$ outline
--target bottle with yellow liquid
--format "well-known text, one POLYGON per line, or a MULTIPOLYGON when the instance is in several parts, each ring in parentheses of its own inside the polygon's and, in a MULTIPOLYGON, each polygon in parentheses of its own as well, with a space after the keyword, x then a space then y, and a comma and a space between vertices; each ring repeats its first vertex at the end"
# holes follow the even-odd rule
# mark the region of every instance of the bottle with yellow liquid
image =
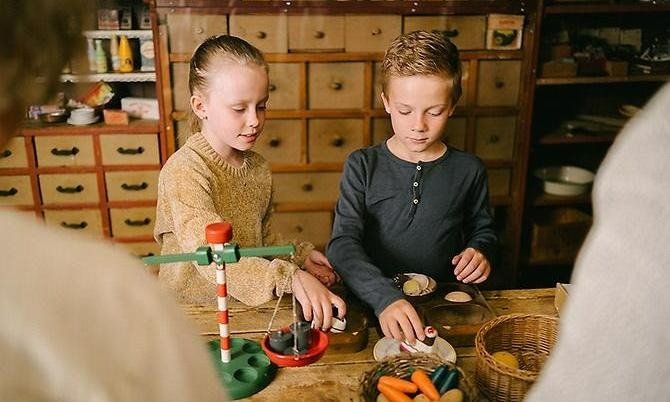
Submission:
POLYGON ((119 71, 123 73, 132 72, 134 69, 133 57, 131 48, 128 39, 126 35, 121 35, 118 47, 119 71))

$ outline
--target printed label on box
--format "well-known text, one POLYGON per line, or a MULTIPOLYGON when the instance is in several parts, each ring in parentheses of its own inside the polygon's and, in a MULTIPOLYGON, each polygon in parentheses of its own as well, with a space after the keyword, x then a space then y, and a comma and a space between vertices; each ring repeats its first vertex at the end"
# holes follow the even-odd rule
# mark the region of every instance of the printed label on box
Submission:
POLYGON ((521 48, 523 28, 524 16, 517 15, 492 14, 488 16, 487 29, 487 49, 495 49, 512 50, 521 48))

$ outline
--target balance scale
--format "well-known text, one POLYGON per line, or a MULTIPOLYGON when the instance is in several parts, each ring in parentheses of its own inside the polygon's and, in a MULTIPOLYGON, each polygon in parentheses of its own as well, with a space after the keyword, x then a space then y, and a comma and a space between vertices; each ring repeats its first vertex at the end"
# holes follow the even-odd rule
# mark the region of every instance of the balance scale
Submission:
MULTIPOLYGON (((295 330, 293 353, 286 354, 278 353, 270 347, 270 330, 283 293, 279 297, 266 334, 261 344, 253 340, 238 338, 231 338, 229 329, 228 300, 225 270, 225 264, 238 262, 241 257, 257 257, 295 254, 295 246, 291 245, 249 248, 241 248, 236 244, 229 243, 232 238, 232 227, 229 223, 219 222, 208 225, 205 229, 206 241, 211 245, 199 247, 194 253, 175 254, 145 257, 141 260, 147 265, 192 261, 202 266, 216 264, 218 319, 220 340, 208 342, 208 349, 212 356, 220 379, 232 400, 247 397, 264 389, 274 377, 277 367, 292 367, 303 366, 317 361, 325 352, 328 345, 328 336, 320 330, 310 328, 312 341, 310 347, 300 353, 297 348, 298 336, 295 330)), ((300 323, 297 318, 295 294, 293 297, 293 323, 290 328, 299 328, 300 323)), ((287 327, 284 332, 290 331, 287 327)))

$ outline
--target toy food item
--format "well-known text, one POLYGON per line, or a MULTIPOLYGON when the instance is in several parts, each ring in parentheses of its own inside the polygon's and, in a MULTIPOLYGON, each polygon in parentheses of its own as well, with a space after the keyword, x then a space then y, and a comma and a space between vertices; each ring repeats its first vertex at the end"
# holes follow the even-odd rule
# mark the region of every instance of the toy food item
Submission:
POLYGON ((435 386, 431 381, 426 372, 420 369, 416 369, 411 376, 412 382, 416 384, 421 392, 427 396, 429 400, 435 401, 439 400, 440 396, 435 386))
POLYGON ((512 353, 505 351, 500 351, 493 353, 492 357, 497 361, 501 363, 516 369, 520 368, 519 367, 519 363, 516 357, 512 353))
POLYGON ((402 287, 403 291, 406 295, 411 295, 409 296, 418 295, 421 291, 421 286, 419 282, 415 279, 414 280, 413 278, 408 280, 404 283, 402 287))
POLYGON ((450 390, 443 394, 439 400, 439 402, 462 402, 464 397, 463 393, 460 389, 456 388, 454 388, 450 390))
POLYGON ((389 402, 389 400, 381 393, 379 393, 377 397, 376 402, 389 402))
POLYGON ((413 402, 430 402, 430 399, 423 394, 419 394, 414 397, 413 402))
POLYGON ((404 341, 400 343, 400 348, 410 353, 421 352, 428 353, 432 353, 434 348, 433 349, 434 343, 437 337, 437 331, 434 327, 430 326, 426 326, 424 330, 425 338, 423 341, 416 339, 414 346, 411 345, 404 341))
POLYGON ((391 402, 412 402, 411 398, 402 392, 390 386, 384 384, 378 383, 376 388, 391 402))
POLYGON ((404 393, 408 393, 412 394, 417 392, 418 388, 417 385, 412 382, 396 377, 387 375, 384 375, 379 378, 379 383, 387 385, 392 387, 404 393))
POLYGON ((448 293, 445 297, 445 300, 452 302, 462 303, 471 301, 472 297, 467 293, 462 291, 453 291, 448 293))

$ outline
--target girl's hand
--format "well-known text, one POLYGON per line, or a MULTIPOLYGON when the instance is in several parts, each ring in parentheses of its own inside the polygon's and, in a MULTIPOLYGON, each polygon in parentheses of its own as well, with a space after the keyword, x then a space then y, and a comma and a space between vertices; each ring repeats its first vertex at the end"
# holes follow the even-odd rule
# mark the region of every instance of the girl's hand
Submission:
POLYGON ((424 327, 414 307, 406 299, 399 299, 387 306, 379 316, 379 321, 381 329, 385 336, 396 339, 401 342, 406 341, 413 346, 416 338, 422 340, 425 338, 424 327))
POLYGON ((478 284, 484 282, 489 276, 491 272, 491 267, 487 258, 479 251, 473 248, 469 247, 456 256, 452 260, 452 264, 456 265, 454 272, 456 279, 465 283, 471 283, 478 284))
POLYGON ((346 304, 341 298, 331 292, 314 277, 309 273, 301 270, 297 270, 293 277, 292 285, 293 291, 297 299, 301 304, 305 320, 312 321, 314 328, 320 328, 325 331, 329 329, 331 325, 333 306, 337 308, 339 318, 343 318, 346 314, 346 304))
POLYGON ((313 250, 306 259, 304 265, 305 270, 315 277, 325 286, 330 287, 340 281, 340 277, 333 269, 330 263, 324 254, 316 250, 313 250))

